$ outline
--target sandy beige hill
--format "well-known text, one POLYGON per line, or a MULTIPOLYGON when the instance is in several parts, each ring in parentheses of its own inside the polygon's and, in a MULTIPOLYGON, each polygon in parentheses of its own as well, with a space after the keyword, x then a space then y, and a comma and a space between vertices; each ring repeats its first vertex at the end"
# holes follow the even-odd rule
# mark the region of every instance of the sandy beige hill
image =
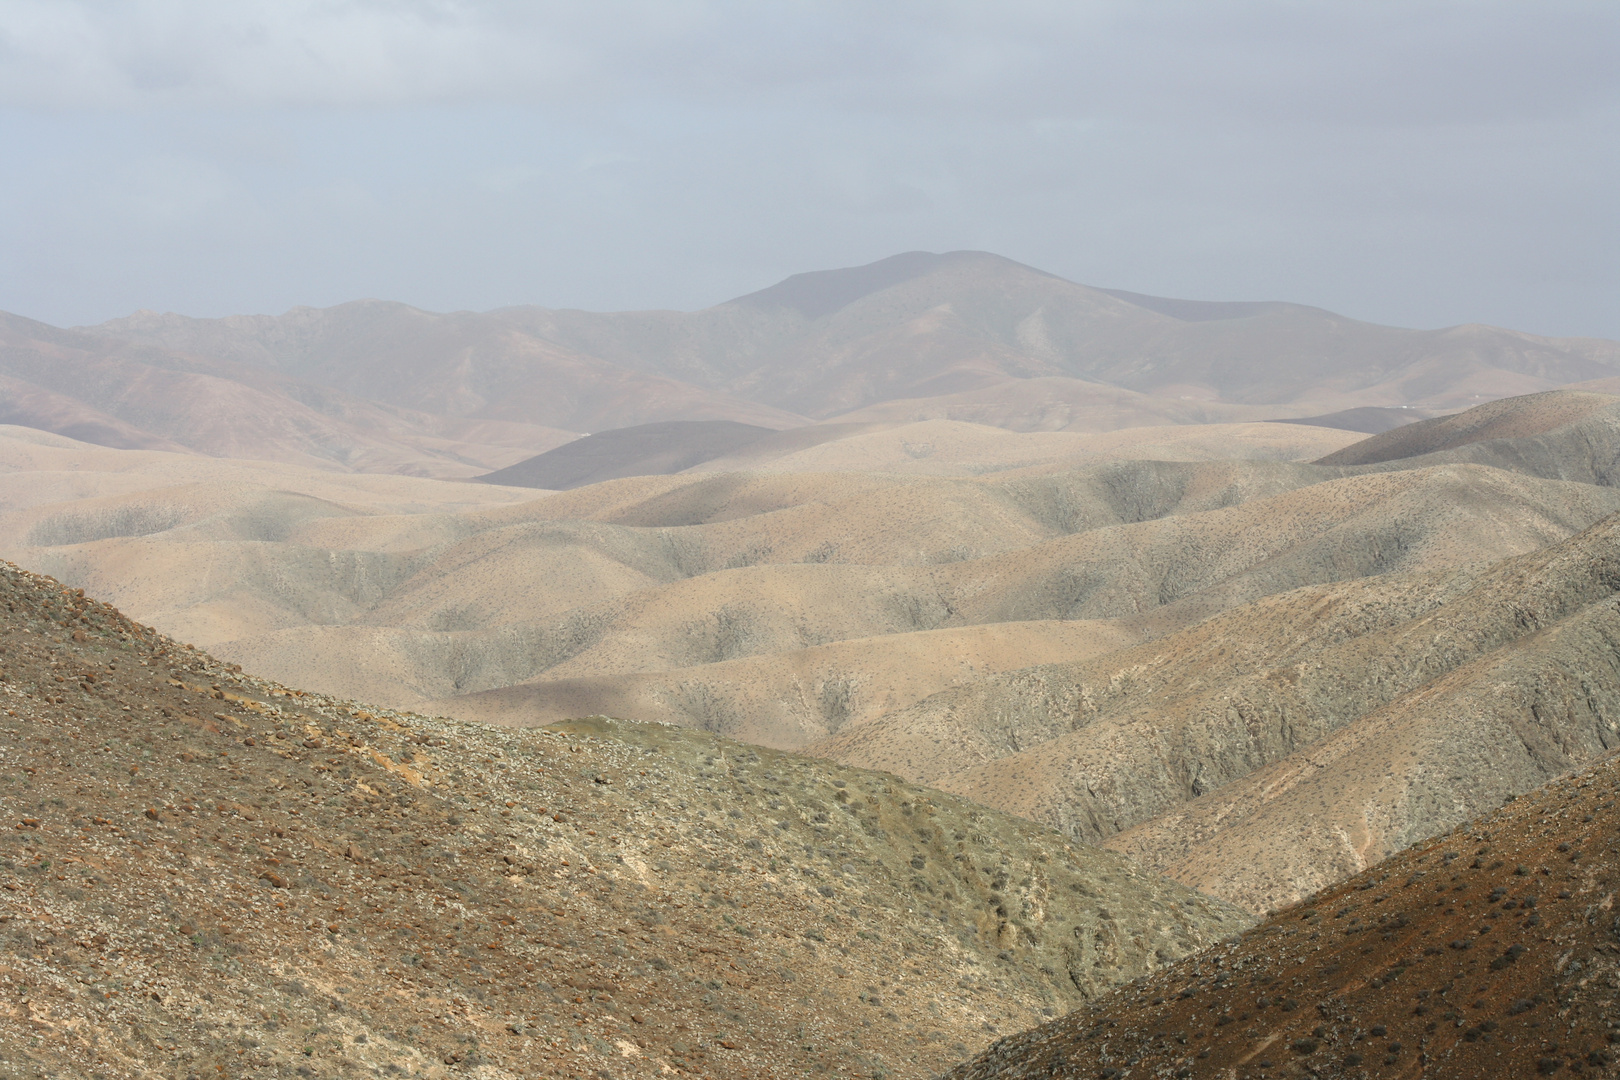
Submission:
POLYGON ((839 416, 840 421, 853 422, 909 423, 942 419, 989 425, 1016 431, 1059 431, 1104 432, 1128 428, 1182 424, 1208 424, 1272 419, 1293 414, 1289 406, 1230 405, 1183 395, 1154 395, 1068 376, 1048 375, 1022 378, 1007 378, 971 389, 933 396, 907 397, 867 405, 839 416))
MULTIPOLYGON (((1336 450, 1357 441, 1357 433, 1336 429, 1262 422, 1143 426, 1104 432, 1043 431, 1020 432, 957 420, 929 419, 898 425, 873 425, 799 449, 786 441, 765 442, 693 466, 690 472, 879 472, 905 475, 972 476, 1015 471, 1040 472, 1062 471, 1102 460, 1204 461, 1208 460, 1305 461, 1318 457, 1317 448, 1336 450)), ((813 433, 823 424, 786 434, 813 433)))
MULTIPOLYGON (((1531 481, 1481 485, 1446 473, 1375 476, 1298 489, 1328 499, 1328 516, 1318 522, 1313 498, 1287 494, 1189 514, 1174 510, 1221 504, 1245 491, 1298 482, 1309 470, 1184 469, 1107 467, 1100 475, 1010 485, 875 483, 835 503, 845 514, 806 504, 733 521, 675 528, 568 521, 505 521, 507 510, 463 540, 469 517, 401 523, 308 501, 270 495, 160 532, 35 548, 29 559, 97 588, 111 589, 134 610, 161 613, 172 631, 205 642, 230 642, 233 656, 328 664, 332 676, 359 669, 369 639, 393 638, 415 653, 416 693, 434 696, 519 682, 544 672, 565 677, 688 666, 859 637, 1010 620, 1116 617, 1209 589, 1216 605, 1311 581, 1461 556, 1469 547, 1540 544, 1590 520, 1588 490, 1531 481), (1491 516, 1458 548, 1450 527, 1489 497, 1527 503, 1515 537, 1512 518, 1491 516), (1416 515, 1402 548, 1378 539, 1396 510, 1416 515), (254 529, 261 508, 293 524, 277 537, 254 529), (430 547, 405 549, 377 544, 384 540, 442 538, 430 547), (1112 525, 1122 514, 1174 514, 1136 525, 1112 525), (1345 561, 1336 548, 1357 535, 1361 562, 1345 561), (361 542, 333 543, 334 537, 357 530, 361 542), (1074 566, 1111 565, 1115 570, 1076 572, 1074 566), (1476 491, 1474 504, 1445 505, 1476 491)), ((35 507, 15 520, 35 540, 80 540, 67 528, 86 513, 35 507)), ((699 500, 709 497, 707 481, 690 485, 699 500)))
POLYGON ((1092 660, 994 675, 837 734, 811 751, 899 772, 1132 853, 1171 875, 1259 911, 1289 903, 1620 745, 1620 516, 1610 516, 1568 540, 1491 566, 1383 575, 1283 593, 1227 612, 1178 633, 1092 660))
MULTIPOLYGON (((1580 529, 1611 509, 1603 490, 1462 467, 1343 476, 1343 470, 1280 462, 1106 461, 1081 468, 997 472, 981 478, 831 473, 629 478, 535 499, 509 489, 397 479, 335 479, 164 455, 132 456, 15 438, 14 467, 0 482, 0 536, 25 562, 101 592, 175 634, 306 685, 405 706, 542 679, 572 681, 560 691, 618 693, 600 678, 798 652, 840 641, 996 623, 1133 617, 1148 620, 1126 636, 1160 633, 1271 592, 1372 573, 1446 565, 1532 549, 1580 529), (214 468, 215 485, 188 481, 214 468)), ((819 720, 802 710, 778 746, 825 734, 841 722, 836 689, 819 720)), ((826 678, 876 685, 903 676, 905 649, 893 661, 826 678)), ((722 712, 731 692, 688 671, 689 702, 711 697, 722 712)), ((1004 441, 1118 437, 996 432, 1004 441)), ((691 703, 660 718, 695 720, 691 703)))
POLYGON ((592 719, 540 732, 492 729, 363 706, 270 684, 168 640, 73 589, 0 565, 0 760, 0 938, 0 1066, 8 1075, 66 1077, 396 1075, 431 1077, 639 1077, 930 1076, 1004 1031, 1026 1026, 1228 936, 1251 922, 1242 912, 1037 826, 895 778, 668 727, 592 719))
POLYGON ((1137 637, 1116 622, 1074 620, 1017 622, 891 634, 685 668, 651 672, 549 679, 447 698, 435 704, 461 718, 510 725, 547 724, 574 716, 604 714, 630 719, 672 722, 764 745, 798 748, 849 725, 860 724, 903 709, 950 686, 971 683, 995 672, 1104 654, 1134 643, 1137 637))
MULTIPOLYGON (((549 634, 512 635, 538 669, 531 681, 467 702, 468 715, 492 718, 496 708, 510 709, 507 722, 536 722, 567 708, 633 709, 628 715, 677 721, 788 747, 844 728, 874 692, 898 707, 865 727, 841 730, 840 739, 889 745, 881 767, 938 778, 980 762, 970 724, 958 723, 950 695, 906 710, 888 687, 925 689, 936 676, 963 684, 960 695, 975 696, 1019 675, 991 676, 1017 664, 1017 649, 1048 652, 1159 636, 1239 604, 1315 582, 1488 563, 1505 551, 1532 552, 1620 508, 1620 496, 1605 489, 1535 480, 1471 467, 1333 480, 1226 508, 1176 514, 1131 524, 1105 525, 999 554, 935 567, 766 564, 715 572, 629 593, 620 601, 572 617, 549 634), (1003 626, 1005 646, 979 656, 980 669, 965 668, 951 658, 965 626, 1003 626), (855 650, 816 641, 867 637, 887 635, 855 662, 855 650), (914 680, 920 646, 940 651, 927 680, 914 680), (784 726, 773 730, 764 717, 780 717, 784 726)), ((375 638, 348 647, 336 630, 310 639, 287 633, 252 648, 282 664, 314 664, 376 647, 375 638)), ((376 631, 424 672, 441 663, 417 631, 376 631)), ((498 670, 507 678, 520 666, 514 658, 498 670)), ((448 698, 437 706, 458 713, 462 705, 448 698)), ((1160 480, 1185 479, 1163 466, 1160 480)))
POLYGON ((741 655, 761 649, 719 627, 694 626, 682 609, 693 592, 747 587, 757 570, 813 603, 828 595, 825 626, 782 631, 791 647, 930 626, 933 566, 1027 547, 1081 529, 1219 506, 1306 483, 1323 473, 1306 466, 1235 462, 1195 466, 1124 462, 1059 475, 973 479, 833 474, 629 479, 546 497, 493 487, 336 475, 160 454, 124 454, 16 432, 2 445, 11 469, 0 480, 0 534, 18 557, 110 595, 175 635, 213 646, 281 633, 294 664, 299 650, 329 665, 326 671, 271 666, 336 690, 328 676, 367 677, 386 666, 359 654, 391 635, 402 640, 418 676, 388 692, 374 680, 341 685, 402 704, 521 681, 575 654, 609 626, 643 609, 671 650, 741 655), (853 593, 830 596, 861 574, 893 582, 865 599, 853 593))
POLYGON ((1447 462, 1484 464, 1536 476, 1620 487, 1620 396, 1564 390, 1493 402, 1450 417, 1437 418, 1378 435, 1325 456, 1319 464, 1346 466, 1411 468, 1447 462))
MULTIPOLYGON (((1340 466, 1271 459, 1222 425, 1109 433, 1013 432, 943 421, 872 430, 794 449, 780 461, 866 439, 903 450, 968 430, 1024 466, 956 476, 799 468, 629 477, 558 493, 211 460, 160 451, 116 451, 15 431, 0 441, 0 541, 30 565, 106 595, 165 630, 282 681, 348 697, 525 727, 592 712, 668 721, 783 749, 810 748, 847 765, 883 768, 1129 851, 1161 871, 1260 912, 1328 884, 1402 845, 1581 762, 1609 739, 1606 593, 1532 617, 1524 606, 1543 577, 1586 597, 1571 565, 1604 566, 1620 489, 1443 458, 1490 445, 1498 455, 1607 422, 1602 402, 1575 420, 1396 460, 1340 466), (1170 434, 1206 437, 1251 460, 1142 460, 1170 434), (1120 440, 1119 454, 1070 455, 1073 441, 1120 440), (1516 571, 1570 543, 1574 559, 1516 571), (1383 760, 1388 782, 1361 769, 1383 760)), ((1355 441, 1356 432, 1260 423, 1302 437, 1355 441)), ((1545 412, 1568 394, 1491 409, 1545 412)))
POLYGON ((1619 761, 1610 754, 1599 763, 1406 851, 1264 922, 1233 942, 1153 974, 1036 1030, 1003 1039, 979 1057, 947 1074, 948 1080, 1026 1080, 1051 1077, 1334 1077, 1359 1078, 1431 1077, 1444 1080, 1526 1076, 1614 1076, 1620 1052, 1615 886, 1620 877, 1619 761))

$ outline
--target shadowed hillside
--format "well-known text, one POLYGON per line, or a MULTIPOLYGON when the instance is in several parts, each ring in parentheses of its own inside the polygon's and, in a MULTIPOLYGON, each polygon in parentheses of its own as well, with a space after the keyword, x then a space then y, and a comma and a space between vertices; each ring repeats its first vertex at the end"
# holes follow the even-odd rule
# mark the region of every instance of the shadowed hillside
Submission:
POLYGON ((565 490, 629 476, 668 475, 740 450, 772 433, 772 429, 728 421, 668 421, 592 434, 480 478, 485 482, 542 489, 565 490))
POLYGON ((1373 434, 1379 434, 1422 420, 1421 416, 1408 409, 1396 409, 1372 407, 1360 407, 1315 417, 1279 419, 1275 422, 1336 428, 1373 434))

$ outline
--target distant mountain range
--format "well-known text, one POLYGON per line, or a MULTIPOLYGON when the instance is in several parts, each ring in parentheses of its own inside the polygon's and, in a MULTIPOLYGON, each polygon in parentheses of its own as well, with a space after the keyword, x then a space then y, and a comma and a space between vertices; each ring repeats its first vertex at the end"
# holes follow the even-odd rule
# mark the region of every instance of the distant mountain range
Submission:
POLYGON ((703 311, 597 313, 529 307, 437 314, 395 303, 360 301, 326 309, 297 308, 282 315, 199 319, 149 312, 69 331, 15 316, 0 316, 0 420, 114 447, 167 449, 310 464, 346 470, 467 478, 516 464, 585 433, 672 421, 722 421, 778 430, 831 420, 878 424, 949 418, 1019 430, 1107 431, 1131 426, 1298 418, 1397 408, 1423 418, 1502 397, 1620 376, 1620 342, 1549 338, 1484 326, 1411 331, 1358 322, 1320 309, 1281 302, 1223 303, 1168 299, 1080 285, 985 252, 905 253, 863 267, 807 273, 703 311))

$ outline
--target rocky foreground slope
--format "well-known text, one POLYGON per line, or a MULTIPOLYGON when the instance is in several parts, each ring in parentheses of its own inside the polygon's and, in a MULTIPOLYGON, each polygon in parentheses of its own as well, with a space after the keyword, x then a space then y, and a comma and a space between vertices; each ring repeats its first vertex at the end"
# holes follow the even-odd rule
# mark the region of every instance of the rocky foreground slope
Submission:
POLYGON ((74 591, 3 564, 0 582, 0 1077, 514 1076, 930 1076, 1002 1032, 1025 1027, 1236 932, 1251 921, 1243 912, 1141 871, 1122 855, 1074 846, 1045 828, 882 774, 755 748, 685 729, 594 720, 542 731, 499 730, 378 710, 267 684, 164 638, 74 591))
POLYGON ((1620 914, 1614 907, 1620 879, 1620 757, 1610 756, 1588 770, 1543 788, 1446 835, 1414 847, 1252 929, 1237 940, 1165 969, 1040 1029, 1000 1041, 982 1056, 946 1075, 952 1080, 1051 1077, 1397 1077, 1458 1078, 1615 1075, 1620 1039, 1620 914))

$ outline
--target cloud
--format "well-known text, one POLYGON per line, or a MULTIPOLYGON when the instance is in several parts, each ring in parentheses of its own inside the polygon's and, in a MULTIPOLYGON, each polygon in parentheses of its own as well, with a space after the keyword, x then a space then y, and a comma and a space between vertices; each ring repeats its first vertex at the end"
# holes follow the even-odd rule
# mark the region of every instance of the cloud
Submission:
POLYGON ((439 308, 526 302, 594 307, 702 306, 801 270, 863 262, 906 249, 986 248, 1078 280, 1150 292, 1214 298, 1288 298, 1413 326, 1483 319, 1540 331, 1618 334, 1620 222, 1620 68, 1608 56, 1620 33, 1620 6, 1608 1, 1404 0, 598 0, 592 3, 464 0, 0 0, 0 249, 0 306, 60 321, 89 321, 145 306, 218 314, 381 295, 439 308))
POLYGON ((1213 117, 1312 123, 1479 123, 1613 106, 1620 84, 1609 52, 1620 31, 1620 9, 1613 4, 1551 0, 1534 4, 1448 0, 1338 2, 1165 0, 999 0, 721 2, 717 0, 598 0, 588 3, 427 0, 0 0, 0 104, 61 108, 242 107, 387 107, 484 103, 569 107, 664 96, 692 102, 727 102, 749 94, 814 108, 887 111, 980 110, 1008 117, 1106 117, 1180 124, 1213 117))
POLYGON ((0 91, 9 104, 100 108, 389 105, 443 102, 530 92, 577 76, 552 35, 534 33, 499 6, 444 3, 379 3, 302 0, 206 3, 189 0, 138 0, 128 3, 76 0, 14 0, 6 5, 0 63, 0 91))

